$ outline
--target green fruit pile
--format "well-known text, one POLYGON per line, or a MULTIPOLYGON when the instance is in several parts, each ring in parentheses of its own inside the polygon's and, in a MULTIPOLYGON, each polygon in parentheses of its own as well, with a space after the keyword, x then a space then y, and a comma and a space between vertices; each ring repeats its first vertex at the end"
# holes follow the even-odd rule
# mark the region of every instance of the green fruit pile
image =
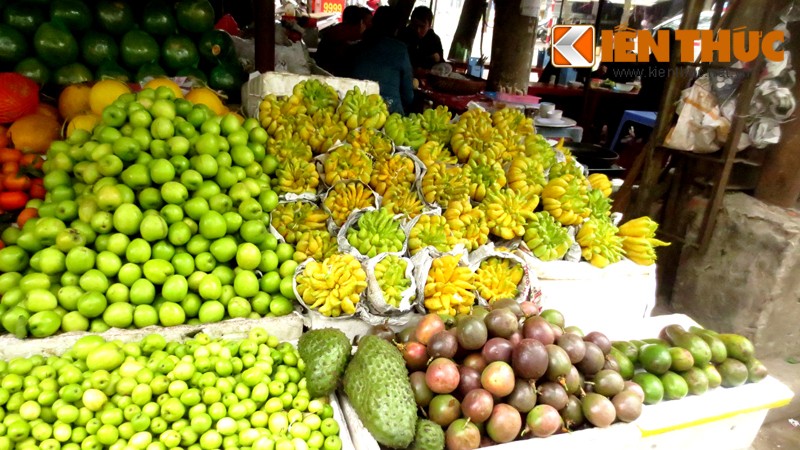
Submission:
POLYGON ((726 387, 735 387, 747 383, 758 382, 767 376, 767 368, 754 357, 754 346, 746 337, 733 334, 720 334, 711 330, 693 327, 688 331, 677 325, 669 325, 663 329, 658 339, 648 339, 641 341, 622 341, 613 343, 612 353, 629 362, 623 365, 628 369, 626 375, 632 375, 632 380, 642 387, 645 404, 654 404, 666 400, 677 400, 689 395, 700 395, 711 389, 721 386, 726 387), (638 366, 645 370, 633 375, 633 370, 638 366))
POLYGON ((0 405, 4 414, 3 424, 0 428, 0 448, 81 450, 86 449, 157 449, 175 448, 204 449, 300 450, 310 449, 341 450, 340 427, 326 398, 312 398, 306 388, 305 365, 293 346, 267 334, 263 329, 253 328, 246 339, 238 341, 213 339, 202 333, 183 343, 167 342, 163 336, 152 333, 138 343, 105 342, 101 337, 91 335, 82 338, 62 356, 18 358, 0 362, 0 405))
POLYGON ((359 217, 356 225, 347 230, 347 238, 349 243, 363 255, 371 258, 381 253, 402 251, 406 236, 400 225, 399 221, 394 218, 392 213, 386 208, 380 208, 375 210, 368 211, 359 217))
POLYGON ((275 169, 265 150, 267 135, 254 118, 241 123, 234 115, 216 116, 207 107, 176 98, 170 89, 163 87, 122 96, 103 111, 102 123, 90 134, 78 129, 68 140, 54 142, 46 157, 44 184, 48 191, 45 201, 38 206, 39 217, 27 222, 13 242, 0 251, 0 321, 6 330, 19 336, 46 337, 60 331, 103 331, 111 327, 121 328, 217 322, 225 318, 279 316, 292 312, 293 247, 279 242, 268 232, 269 214, 278 204, 278 195, 270 189, 270 171, 275 169))
POLYGON ((213 29, 216 14, 208 0, 181 0, 175 3, 154 1, 138 6, 136 2, 105 0, 91 2, 84 0, 54 0, 46 3, 27 1, 5 2, 0 27, 0 68, 4 71, 16 71, 32 78, 41 85, 52 83, 60 86, 108 78, 137 82, 149 76, 190 76, 207 83, 212 88, 236 95, 244 79, 242 70, 235 56, 232 39, 227 33, 213 29))

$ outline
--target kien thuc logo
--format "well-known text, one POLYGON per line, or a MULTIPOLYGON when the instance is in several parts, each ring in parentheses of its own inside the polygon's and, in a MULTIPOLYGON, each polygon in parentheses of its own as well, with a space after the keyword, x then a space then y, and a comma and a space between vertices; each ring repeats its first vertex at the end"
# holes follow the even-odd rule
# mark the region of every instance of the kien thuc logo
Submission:
POLYGON ((555 25, 552 30, 553 41, 552 46, 551 59, 553 66, 558 67, 585 68, 594 66, 596 57, 595 50, 595 30, 594 26, 588 25, 555 25))

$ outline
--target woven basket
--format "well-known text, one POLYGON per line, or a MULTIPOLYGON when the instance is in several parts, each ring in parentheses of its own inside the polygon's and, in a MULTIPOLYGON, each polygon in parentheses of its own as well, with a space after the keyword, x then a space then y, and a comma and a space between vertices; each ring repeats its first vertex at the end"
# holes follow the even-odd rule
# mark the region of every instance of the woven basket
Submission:
POLYGON ((476 94, 482 91, 486 88, 486 80, 473 77, 469 77, 467 80, 440 76, 431 74, 429 77, 429 82, 436 90, 452 94, 463 95, 469 95, 476 94))

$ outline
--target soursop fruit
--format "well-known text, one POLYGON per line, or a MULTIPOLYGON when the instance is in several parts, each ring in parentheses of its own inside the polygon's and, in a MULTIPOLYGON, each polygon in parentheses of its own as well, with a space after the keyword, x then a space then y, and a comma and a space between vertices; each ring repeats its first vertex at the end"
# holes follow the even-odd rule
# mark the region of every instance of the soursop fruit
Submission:
POLYGON ((445 434, 441 426, 427 419, 419 419, 417 422, 414 440, 408 450, 443 450, 445 447, 445 434))
POLYGON ((391 343, 376 336, 370 335, 362 338, 359 343, 357 352, 347 367, 344 378, 344 390, 361 421, 377 442, 384 446, 399 449, 406 449, 414 439, 417 420, 416 405, 404 360, 399 350, 391 343))
POLYGON ((352 348, 349 339, 342 331, 330 328, 309 331, 301 336, 298 343, 298 351, 306 366, 305 374, 307 383, 307 388, 312 398, 325 397, 333 393, 341 379, 351 353, 352 348))

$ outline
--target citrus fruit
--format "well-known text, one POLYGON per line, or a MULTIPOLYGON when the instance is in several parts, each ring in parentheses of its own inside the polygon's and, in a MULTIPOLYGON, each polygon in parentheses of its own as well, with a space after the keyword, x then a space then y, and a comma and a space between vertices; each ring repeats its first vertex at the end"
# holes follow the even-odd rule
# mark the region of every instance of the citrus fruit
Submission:
POLYGON ((39 91, 38 87, 34 81, 22 75, 14 73, 0 73, 0 123, 10 123, 23 116, 35 112, 38 106, 39 101, 38 99, 39 91))
POLYGON ((84 114, 91 111, 89 101, 89 97, 91 90, 90 86, 84 84, 68 85, 61 93, 58 100, 58 109, 61 116, 67 121, 78 115, 84 114))
POLYGON ((157 77, 147 82, 144 86, 145 90, 146 89, 150 88, 154 90, 162 86, 168 87, 174 93, 176 98, 183 98, 183 94, 179 86, 175 82, 170 79, 166 77, 157 77))
POLYGON ((87 32, 81 40, 81 54, 84 61, 89 65, 95 67, 100 66, 103 62, 110 61, 116 61, 119 55, 119 49, 113 37, 108 34, 92 30, 87 32))
POLYGON ((59 118, 59 112, 57 108, 53 106, 48 104, 40 103, 37 108, 36 114, 48 116, 56 120, 60 119, 59 118))
POLYGON ((91 82, 93 79, 93 74, 86 66, 80 63, 74 63, 58 68, 53 75, 53 81, 60 86, 67 86, 73 84, 77 84, 91 82))
POLYGON ((28 45, 23 35, 19 31, 8 25, 0 24, 0 62, 7 64, 17 63, 25 57, 28 49, 28 45))
POLYGON ((33 42, 37 55, 46 63, 52 67, 57 68, 76 62, 79 52, 78 44, 74 37, 67 28, 60 24, 52 22, 48 22, 41 25, 36 31, 33 42))
POLYGON ((211 108, 214 113, 218 115, 224 114, 227 109, 222 102, 218 95, 213 90, 206 88, 194 88, 186 95, 186 99, 195 104, 203 104, 211 108))
POLYGON ((52 117, 40 114, 31 114, 20 119, 14 122, 9 129, 8 134, 15 148, 19 149, 25 152, 43 153, 47 151, 53 141, 59 138, 60 130, 61 127, 58 121, 52 117))
POLYGON ((97 4, 96 11, 98 21, 102 29, 114 35, 121 35, 133 29, 135 25, 134 14, 130 3, 121 1, 103 0, 97 4))
POLYGON ((131 68, 138 68, 145 64, 159 61, 159 44, 153 37, 141 30, 132 30, 124 35, 120 43, 120 54, 125 65, 131 68))
POLYGON ((145 7, 143 14, 142 27, 147 33, 158 36, 167 36, 173 34, 176 29, 176 23, 169 6, 161 2, 155 1, 150 1, 145 7))
POLYGON ((213 7, 209 1, 205 0, 182 0, 176 4, 176 16, 179 26, 190 33, 202 33, 210 30, 213 28, 215 16, 213 7))
POLYGON ((86 4, 80 1, 66 0, 55 0, 50 7, 50 14, 51 20, 58 21, 65 24, 67 28, 73 31, 84 31, 90 28, 92 17, 92 12, 86 4))
POLYGON ((101 115, 104 109, 113 102, 121 95, 132 92, 126 84, 116 80, 101 80, 91 88, 89 96, 89 103, 91 111, 97 115, 101 115))
POLYGON ((197 48, 194 43, 189 37, 180 35, 172 35, 165 39, 161 47, 162 60, 168 69, 177 70, 186 67, 195 67, 199 62, 199 56, 197 48))
POLYGON ((68 122, 65 135, 68 139, 76 129, 80 129, 92 132, 95 127, 100 123, 102 117, 92 114, 81 114, 74 117, 68 122))

